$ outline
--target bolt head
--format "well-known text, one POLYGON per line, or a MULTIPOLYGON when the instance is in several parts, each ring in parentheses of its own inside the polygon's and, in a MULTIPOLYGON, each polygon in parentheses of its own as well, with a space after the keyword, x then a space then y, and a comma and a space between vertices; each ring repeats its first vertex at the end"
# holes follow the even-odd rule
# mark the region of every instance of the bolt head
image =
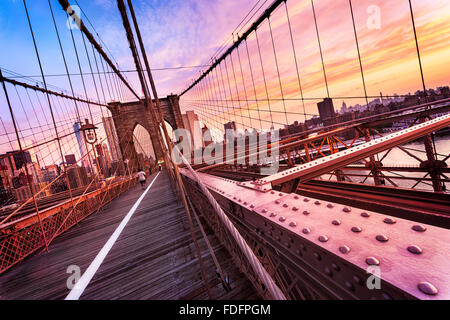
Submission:
POLYGON ((341 221, 337 219, 336 219, 332 221, 332 224, 337 226, 338 225, 342 224, 341 223, 341 221))
POLYGON ((412 225, 412 230, 419 232, 423 232, 427 230, 427 229, 424 225, 420 224, 418 224, 413 226, 412 225))
POLYGON ((347 245, 343 245, 339 247, 339 251, 344 254, 345 254, 349 253, 351 249, 347 245))
POLYGON ((378 240, 380 242, 386 242, 390 239, 385 235, 381 234, 376 236, 376 240, 378 240))
POLYGON ((425 294, 430 295, 437 295, 438 293, 438 289, 432 284, 428 282, 424 281, 418 284, 418 289, 425 294))
POLYGON ((396 220, 395 219, 390 217, 386 217, 383 221, 384 223, 389 224, 395 224, 396 222, 396 220))
POLYGON ((422 254, 423 251, 422 248, 416 245, 411 245, 410 246, 409 245, 407 249, 410 253, 417 254, 422 254))
POLYGON ((367 259, 365 260, 368 265, 377 265, 377 267, 380 263, 380 262, 377 258, 373 257, 367 257, 369 258, 365 258, 367 259))

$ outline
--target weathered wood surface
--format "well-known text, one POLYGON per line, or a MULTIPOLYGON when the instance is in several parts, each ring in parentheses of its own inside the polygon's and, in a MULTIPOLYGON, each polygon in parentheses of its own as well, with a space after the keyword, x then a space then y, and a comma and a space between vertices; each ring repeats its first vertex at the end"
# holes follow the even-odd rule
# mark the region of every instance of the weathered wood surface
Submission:
MULTIPOLYGON (((178 202, 169 182, 168 174, 163 170, 145 197, 99 268, 80 299, 208 299, 184 209, 178 202)), ((136 186, 109 204, 101 211, 88 217, 77 226, 58 237, 51 245, 48 252, 43 252, 33 255, 0 276, 0 299, 64 299, 69 292, 66 282, 69 276, 66 269, 71 265, 77 265, 84 272, 142 193, 140 186, 136 186)), ((234 265, 230 255, 213 234, 207 229, 208 237, 224 270, 230 276, 232 291, 226 292, 217 277, 214 264, 206 245, 197 226, 196 235, 200 245, 209 280, 213 286, 211 291, 215 299, 257 299, 258 297, 253 287, 234 265)), ((150 182, 155 175, 148 178, 150 182)))

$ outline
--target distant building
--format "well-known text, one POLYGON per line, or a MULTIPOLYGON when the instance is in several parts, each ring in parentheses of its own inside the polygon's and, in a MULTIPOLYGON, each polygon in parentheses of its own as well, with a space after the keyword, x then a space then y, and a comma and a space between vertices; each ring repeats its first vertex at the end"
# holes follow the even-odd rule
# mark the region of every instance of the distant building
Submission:
POLYGON ((199 119, 197 113, 196 115, 194 111, 187 111, 186 114, 182 114, 183 124, 185 129, 189 130, 191 137, 191 150, 193 150, 201 146, 201 147, 205 147, 205 146, 199 119))
POLYGON ((224 124, 225 133, 224 134, 224 141, 227 141, 227 133, 226 135, 227 130, 233 130, 234 134, 233 137, 236 137, 237 133, 236 134, 237 128, 235 121, 231 121, 224 124))
POLYGON ((103 117, 102 120, 104 127, 110 152, 111 157, 113 161, 121 161, 122 157, 120 149, 119 142, 113 119, 112 117, 103 117))
POLYGON ((75 166, 67 170, 67 172, 69 183, 71 188, 77 188, 85 186, 89 184, 89 181, 86 170, 84 167, 75 166))
MULTIPOLYGON (((207 126, 204 126, 202 129, 202 136, 205 137, 205 133, 209 130, 207 126)), ((204 140, 203 144, 204 142, 204 147, 206 147, 212 143, 212 141, 209 141, 205 142, 204 140)))
POLYGON ((320 117, 321 120, 324 125, 324 126, 335 123, 335 112, 332 99, 330 98, 326 98, 321 102, 317 104, 320 117))
POLYGON ((34 183, 39 183, 43 181, 43 178, 41 169, 38 164, 33 162, 28 164, 27 165, 28 174, 32 177, 34 183))
POLYGON ((55 165, 49 165, 51 166, 46 166, 44 170, 40 171, 42 172, 42 178, 44 182, 50 182, 56 179, 56 178, 59 174, 59 170, 57 166, 55 165))
POLYGON ((295 123, 289 125, 285 125, 283 129, 280 130, 280 136, 282 137, 297 133, 300 133, 306 131, 306 128, 304 123, 300 123, 297 121, 293 122, 295 123))
POLYGON ((237 130, 237 127, 235 121, 231 121, 229 122, 224 124, 224 129, 227 130, 237 130))
MULTIPOLYGON (((13 162, 14 165, 16 170, 20 169, 23 167, 24 163, 24 157, 26 163, 32 163, 31 154, 27 151, 23 151, 23 155, 21 151, 10 151, 5 154, 10 155, 9 160, 10 162, 13 162)), ((11 167, 12 167, 12 163, 11 163, 11 167)))
POLYGON ((83 165, 87 166, 88 161, 85 156, 87 155, 87 150, 83 135, 81 131, 80 130, 81 126, 80 123, 76 122, 75 122, 73 126, 79 150, 83 165))
POLYGON ((65 155, 65 161, 67 166, 71 166, 77 163, 76 158, 74 154, 68 154, 70 155, 65 155))

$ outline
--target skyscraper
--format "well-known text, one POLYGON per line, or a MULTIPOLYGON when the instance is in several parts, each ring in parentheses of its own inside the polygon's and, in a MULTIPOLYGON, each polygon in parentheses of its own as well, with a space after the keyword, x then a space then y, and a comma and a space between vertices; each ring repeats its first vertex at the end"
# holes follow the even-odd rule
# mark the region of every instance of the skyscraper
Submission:
POLYGON ((201 146, 201 147, 205 147, 204 140, 203 142, 202 130, 201 128, 199 119, 197 113, 196 115, 194 111, 186 111, 186 114, 182 114, 183 124, 185 129, 189 130, 189 131, 191 135, 191 150, 193 150, 201 146))
POLYGON ((122 158, 117 134, 112 117, 103 117, 102 120, 107 138, 110 154, 113 161, 120 161, 122 158))
POLYGON ((87 159, 83 157, 87 154, 86 146, 83 140, 82 132, 80 130, 80 123, 76 122, 75 122, 73 126, 79 149, 81 158, 83 159, 82 161, 83 165, 85 163, 87 163, 87 159))
POLYGON ((318 103, 318 109, 321 120, 324 125, 327 125, 332 123, 335 118, 335 112, 332 99, 330 98, 325 98, 323 101, 318 103))

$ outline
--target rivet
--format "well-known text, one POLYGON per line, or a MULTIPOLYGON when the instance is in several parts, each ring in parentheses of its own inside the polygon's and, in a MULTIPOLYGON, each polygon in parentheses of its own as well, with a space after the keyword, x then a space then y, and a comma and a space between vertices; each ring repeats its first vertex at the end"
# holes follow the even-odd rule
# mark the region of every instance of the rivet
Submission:
POLYGON ((381 242, 386 242, 390 239, 385 235, 379 234, 381 235, 377 235, 376 237, 376 241, 377 240, 381 242))
POLYGON ((262 209, 262 213, 267 213, 267 210, 266 209, 262 209))
POLYGON ((293 212, 294 211, 298 211, 298 208, 294 206, 295 207, 292 207, 293 212))
POLYGON ((254 208, 254 205, 250 205, 250 208, 254 208))
POLYGON ((298 248, 296 251, 297 255, 302 256, 302 254, 300 250, 298 248))
POLYGON ((363 213, 362 211, 361 216, 366 218, 370 217, 370 213, 364 212, 363 213))
POLYGON ((318 238, 320 242, 326 242, 330 239, 325 235, 320 235, 322 236, 318 236, 320 237, 318 238))
POLYGON ((244 201, 244 205, 247 205, 249 203, 245 202, 244 201))
POLYGON ((351 232, 352 231, 356 233, 358 233, 362 231, 362 228, 357 226, 355 226, 351 228, 351 232))
POLYGON ((303 228, 302 232, 305 234, 309 234, 311 232, 310 228, 303 228))
POLYGON ((305 199, 302 201, 307 202, 309 202, 311 200, 307 198, 303 198, 305 199))
POLYGON ((389 217, 386 218, 382 221, 387 224, 395 224, 396 222, 397 221, 393 218, 389 217))
POLYGON ((352 283, 348 281, 346 281, 345 283, 345 287, 346 286, 348 290, 353 291, 354 289, 354 287, 352 283))
POLYGON ((277 194, 280 196, 283 196, 283 194, 281 193, 277 194))
POLYGON ((277 204, 280 204, 280 201, 279 200, 275 200, 276 205, 277 204))
POLYGON ((275 194, 275 192, 273 191, 269 192, 272 194, 275 194))
POLYGON ((296 227, 297 225, 297 223, 293 221, 291 222, 290 222, 289 226, 292 227, 296 227))
POLYGON ((275 217, 277 214, 278 213, 272 212, 270 213, 270 217, 275 217))
POLYGON ((345 207, 344 206, 343 211, 348 213, 349 211, 350 213, 351 209, 347 207, 345 207))
POLYGON ((358 284, 359 285, 363 285, 363 281, 358 276, 354 275, 353 278, 354 282, 358 284))
POLYGON ((335 219, 335 220, 332 221, 332 224, 335 225, 340 225, 341 224, 340 220, 335 219))
POLYGON ((328 205, 327 203, 327 208, 333 208, 334 207, 333 204, 329 203, 328 205))
POLYGON ((392 300, 392 298, 389 294, 385 293, 381 293, 383 294, 381 295, 384 300, 392 300))
POLYGON ((346 246, 347 245, 343 245, 339 247, 339 251, 344 254, 345 254, 351 251, 350 247, 346 246))
POLYGON ((423 251, 419 246, 415 245, 411 245, 409 246, 408 246, 407 250, 412 253, 415 254, 421 254, 423 251))
POLYGON ((294 199, 299 199, 299 196, 294 196, 294 199))
POLYGON ((279 219, 280 222, 284 222, 286 219, 287 218, 283 216, 282 215, 279 219))
POLYGON ((304 215, 308 215, 311 213, 309 211, 305 210, 303 212, 304 215))
POLYGON ((316 205, 320 205, 320 201, 317 200, 313 203, 316 205))
POLYGON ((287 204, 283 204, 283 207, 287 208, 289 206, 287 204))
POLYGON ((424 225, 418 224, 416 226, 415 224, 412 228, 412 230, 419 232, 423 232, 427 230, 427 229, 424 225))
POLYGON ((328 267, 327 266, 324 270, 324 273, 329 276, 332 276, 332 272, 330 268, 328 267))
POLYGON ((418 284, 418 289, 422 292, 428 295, 437 295, 438 293, 438 289, 432 284, 428 282, 424 281, 418 284))
POLYGON ((316 259, 320 261, 321 259, 321 257, 319 253, 315 252, 314 251, 314 255, 316 259))
POLYGON ((373 257, 367 257, 369 258, 365 258, 367 259, 365 260, 368 265, 379 265, 380 263, 380 262, 377 258, 373 257))
POLYGON ((331 265, 334 270, 339 271, 340 271, 340 268, 337 264, 333 263, 331 264, 333 265, 331 265))

